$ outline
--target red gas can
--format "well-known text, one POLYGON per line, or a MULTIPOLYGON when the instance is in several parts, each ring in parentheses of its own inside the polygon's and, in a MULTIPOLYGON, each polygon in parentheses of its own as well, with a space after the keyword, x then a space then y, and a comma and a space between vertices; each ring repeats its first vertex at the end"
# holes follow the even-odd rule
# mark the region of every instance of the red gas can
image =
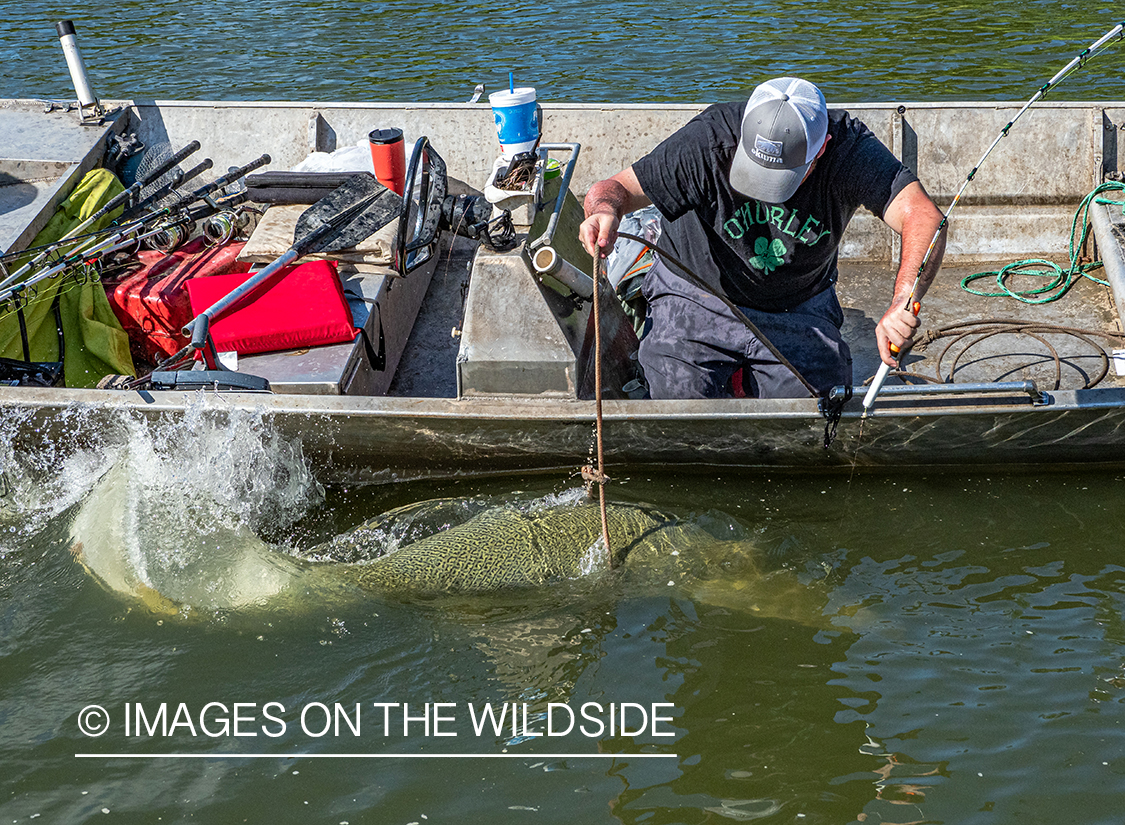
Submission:
POLYGON ((113 283, 107 279, 106 289, 110 304, 129 337, 135 358, 154 364, 178 351, 189 342, 181 333, 181 328, 193 317, 185 283, 192 278, 249 271, 252 264, 235 260, 245 244, 240 241, 207 248, 203 237, 190 241, 171 253, 142 250, 136 257, 140 268, 113 283))

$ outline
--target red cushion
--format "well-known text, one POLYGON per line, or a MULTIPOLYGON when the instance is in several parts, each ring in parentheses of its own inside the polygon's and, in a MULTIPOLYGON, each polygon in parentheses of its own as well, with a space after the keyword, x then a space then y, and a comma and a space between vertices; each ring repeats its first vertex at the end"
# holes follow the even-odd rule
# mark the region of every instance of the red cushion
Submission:
MULTIPOLYGON (((211 322, 210 331, 216 350, 249 354, 293 349, 352 341, 356 335, 351 312, 336 273, 336 262, 318 260, 281 270, 211 322)), ((187 284, 193 315, 198 315, 252 277, 254 273, 233 273, 189 280, 187 284)))

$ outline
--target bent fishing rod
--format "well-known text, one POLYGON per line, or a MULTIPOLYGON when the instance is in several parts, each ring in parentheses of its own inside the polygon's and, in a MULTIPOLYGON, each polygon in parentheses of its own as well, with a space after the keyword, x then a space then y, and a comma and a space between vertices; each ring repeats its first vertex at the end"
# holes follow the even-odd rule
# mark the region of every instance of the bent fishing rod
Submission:
MULTIPOLYGON (((1125 38, 1125 21, 1111 29, 1076 56, 1038 90, 1003 128, 968 174, 942 218, 919 267, 904 306, 917 315, 920 309, 920 302, 916 299, 917 289, 948 222, 948 218, 982 165, 994 149, 1024 113, 1073 71, 1084 66, 1089 59, 1113 40, 1125 38)), ((876 399, 891 369, 891 365, 882 362, 863 401, 863 416, 865 417, 876 399)), ((899 348, 892 344, 891 352, 901 358, 899 348)))

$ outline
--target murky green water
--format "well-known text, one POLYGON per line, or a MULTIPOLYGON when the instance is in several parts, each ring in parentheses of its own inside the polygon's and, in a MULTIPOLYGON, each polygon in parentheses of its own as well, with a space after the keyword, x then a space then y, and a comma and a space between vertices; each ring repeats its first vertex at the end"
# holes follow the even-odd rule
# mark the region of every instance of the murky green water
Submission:
MULTIPOLYGON (((0 442, 5 471, 0 511, 0 822, 545 823, 1118 822, 1125 789, 1125 567, 1121 559, 1125 480, 1120 474, 904 475, 830 477, 653 474, 616 480, 615 498, 654 505, 718 532, 737 531, 758 550, 765 580, 756 590, 723 573, 666 582, 608 572, 526 593, 405 603, 387 598, 178 617, 149 614, 92 581, 69 553, 71 521, 105 467, 128 454, 145 516, 132 526, 140 545, 177 546, 160 558, 167 568, 233 552, 220 536, 248 529, 284 547, 306 547, 394 506, 445 496, 566 497, 574 478, 540 477, 321 490, 298 450, 252 419, 215 432, 196 418, 176 432, 128 431, 106 443, 86 431, 75 413, 76 451, 13 457, 0 442), (475 730, 473 713, 527 706, 527 727, 475 730), (561 736, 536 736, 586 705, 593 719, 561 736), (800 594, 783 618, 770 594, 797 581, 800 594), (93 738, 79 728, 99 721, 90 704, 109 712, 109 732, 93 738), (609 730, 608 708, 626 703, 627 734, 609 730), (322 706, 349 714, 325 734, 322 706)), ((1118 3, 706 3, 674 10, 643 4, 547 4, 510 12, 479 4, 87 3, 80 8, 8 2, 0 6, 0 96, 72 97, 51 22, 73 17, 96 91, 102 97, 464 100, 478 80, 497 88, 512 70, 553 100, 696 101, 734 96, 764 76, 793 71, 817 80, 833 100, 1028 99, 1043 80, 1122 17, 1118 3)), ((1123 52, 1116 49, 1075 74, 1057 97, 1120 100, 1123 52)))
POLYGON ((582 580, 502 595, 421 599, 298 597, 258 609, 155 614, 97 584, 69 555, 72 519, 111 462, 128 461, 131 486, 104 518, 106 531, 121 520, 150 565, 206 583, 223 579, 200 571, 234 556, 249 530, 285 548, 308 547, 395 505, 449 496, 498 497, 521 501, 574 499, 574 479, 547 477, 323 490, 306 474, 302 454, 252 417, 218 429, 192 418, 158 436, 139 426, 108 442, 80 437, 76 453, 8 456, 0 530, 0 758, 6 774, 0 815, 13 821, 482 822, 1008 822, 1116 822, 1125 785, 1125 568, 1120 561, 1125 476, 1111 474, 868 476, 637 476, 619 479, 612 490, 619 501, 648 503, 752 549, 761 570, 718 564, 668 581, 636 572, 597 570, 582 580), (496 730, 480 720, 516 708, 496 730), (626 706, 625 733, 608 716, 626 706))

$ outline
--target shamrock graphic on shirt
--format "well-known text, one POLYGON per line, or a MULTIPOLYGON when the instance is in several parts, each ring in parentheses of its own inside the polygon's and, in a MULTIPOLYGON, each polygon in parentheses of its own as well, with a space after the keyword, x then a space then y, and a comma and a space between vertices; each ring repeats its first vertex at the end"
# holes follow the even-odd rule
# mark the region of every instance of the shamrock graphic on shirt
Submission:
POLYGON ((756 239, 754 248, 755 254, 749 260, 750 266, 763 271, 768 275, 775 269, 784 262, 784 257, 788 250, 783 241, 779 239, 770 240, 764 236, 756 239))

